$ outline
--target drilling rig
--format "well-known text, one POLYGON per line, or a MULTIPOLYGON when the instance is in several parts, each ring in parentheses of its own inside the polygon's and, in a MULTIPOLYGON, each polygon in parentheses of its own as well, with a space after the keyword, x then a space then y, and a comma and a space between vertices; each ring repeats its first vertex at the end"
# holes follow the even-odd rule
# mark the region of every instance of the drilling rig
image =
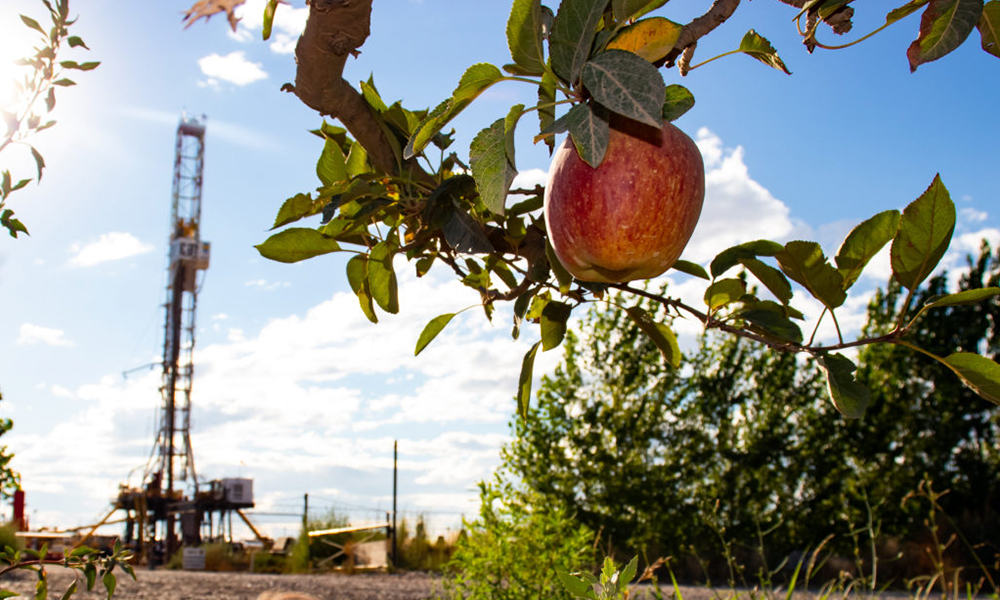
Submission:
POLYGON ((182 116, 177 130, 174 169, 166 293, 161 392, 162 403, 158 415, 158 432, 140 487, 121 486, 112 511, 82 539, 87 538, 119 510, 125 511, 125 543, 133 548, 137 557, 151 566, 162 564, 183 546, 197 546, 206 538, 213 541, 224 538, 224 526, 229 516, 229 538, 232 542, 232 512, 236 513, 265 545, 270 541, 257 530, 241 510, 253 507, 252 480, 243 478, 220 479, 199 484, 191 442, 191 403, 197 298, 205 270, 209 267, 210 243, 202 241, 200 229, 206 119, 182 116))

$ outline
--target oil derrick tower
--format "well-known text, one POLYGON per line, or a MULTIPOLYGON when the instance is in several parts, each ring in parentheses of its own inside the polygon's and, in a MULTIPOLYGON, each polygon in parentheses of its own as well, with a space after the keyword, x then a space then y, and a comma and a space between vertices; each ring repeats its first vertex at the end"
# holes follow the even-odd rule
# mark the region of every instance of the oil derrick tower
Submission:
POLYGON ((161 392, 162 401, 158 417, 158 432, 149 461, 145 469, 141 488, 122 487, 114 508, 126 510, 126 542, 135 545, 140 557, 152 565, 163 562, 179 548, 182 540, 185 544, 198 544, 201 514, 181 487, 189 481, 196 499, 198 494, 198 484, 190 435, 191 398, 193 375, 193 350, 195 342, 195 317, 200 280, 199 273, 208 268, 210 244, 201 240, 200 227, 206 120, 183 116, 177 128, 169 241, 169 260, 166 293, 161 392), (182 539, 178 540, 177 521, 181 524, 182 539))
MULTIPOLYGON (((173 182, 169 245, 169 259, 161 392, 162 404, 154 456, 147 468, 144 478, 148 486, 158 487, 165 499, 179 499, 178 483, 190 480, 195 496, 199 490, 190 435, 191 396, 193 373, 193 350, 195 342, 195 318, 199 285, 199 272, 208 268, 210 244, 201 241, 200 229, 204 152, 205 121, 182 117, 177 132, 173 182)), ((165 525, 164 538, 168 551, 177 547, 175 515, 170 509, 154 516, 165 525)), ((186 511, 181 517, 195 516, 186 511)), ((193 524, 196 536, 198 524, 193 524)), ((185 523, 189 531, 192 524, 185 523)))
POLYGON ((195 316, 202 276, 209 264, 210 244, 201 240, 200 225, 206 124, 204 118, 194 119, 184 116, 178 125, 174 166, 162 367, 161 396, 157 435, 140 487, 120 486, 119 494, 110 513, 84 536, 85 540, 120 510, 125 511, 125 544, 134 549, 138 558, 151 566, 164 563, 183 546, 198 546, 206 538, 212 541, 225 540, 226 517, 229 523, 229 540, 232 541, 232 513, 236 513, 263 544, 271 542, 261 534, 240 510, 253 507, 252 479, 230 478, 200 483, 197 477, 191 441, 191 401, 194 370, 195 316))

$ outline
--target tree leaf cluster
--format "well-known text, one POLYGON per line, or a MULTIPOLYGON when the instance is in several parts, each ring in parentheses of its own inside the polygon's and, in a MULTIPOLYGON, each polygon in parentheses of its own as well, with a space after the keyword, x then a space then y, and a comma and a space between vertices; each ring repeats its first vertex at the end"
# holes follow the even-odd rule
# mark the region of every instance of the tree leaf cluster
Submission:
MULTIPOLYGON (((514 0, 505 30, 512 63, 500 66, 480 62, 466 69, 452 93, 433 109, 413 110, 383 101, 371 79, 360 84, 361 95, 395 159, 395 169, 375 166, 367 150, 338 127, 324 123, 315 133, 324 140, 317 166, 318 188, 286 199, 273 224, 279 231, 257 247, 263 256, 286 263, 347 251, 346 276, 366 318, 377 323, 379 311, 394 313, 400 309, 395 259, 400 256, 421 277, 438 264, 478 293, 485 316, 491 319, 498 302, 513 302, 512 338, 518 339, 527 324, 537 325, 537 337, 524 356, 516 397, 519 414, 527 415, 536 355, 560 346, 575 308, 601 300, 611 288, 654 300, 664 309, 696 319, 704 326, 752 340, 775 350, 812 356, 826 377, 828 398, 846 415, 858 418, 870 401, 869 391, 855 378, 858 367, 849 351, 872 344, 895 344, 925 352, 906 337, 924 313, 947 305, 930 305, 910 318, 898 313, 896 327, 875 337, 844 338, 837 315, 872 258, 889 245, 893 278, 912 294, 935 272, 955 229, 955 207, 940 176, 905 209, 882 212, 854 227, 834 256, 828 257, 817 242, 754 240, 723 250, 706 267, 681 259, 674 270, 706 281, 703 306, 693 306, 632 284, 596 285, 572 279, 550 250, 543 217, 544 189, 510 190, 517 173, 515 134, 529 112, 538 114, 536 143, 567 133, 580 156, 595 168, 604 159, 613 119, 625 119, 653 129, 694 106, 693 94, 678 84, 666 85, 660 66, 671 64, 685 52, 688 70, 697 22, 683 27, 656 12, 670 10, 668 3, 621 0, 563 0, 552 10, 537 0, 514 0), (491 87, 509 82, 537 86, 538 105, 516 104, 473 137, 467 165, 451 147, 454 132, 445 129, 462 111, 491 87), (825 309, 814 322, 806 323, 803 311, 795 306, 796 294, 807 294, 825 309), (833 344, 816 341, 822 324, 831 322, 838 335, 833 344), (320 227, 292 226, 300 220, 322 214, 320 227)), ((994 2, 915 0, 889 13, 886 26, 924 9, 924 19, 937 23, 946 12, 955 18, 940 36, 953 41, 955 28, 975 14, 983 31, 990 31, 994 2)), ((995 362, 967 351, 955 356, 932 356, 984 398, 996 403, 1000 381, 995 362)), ((807 2, 797 17, 808 24, 802 35, 812 44, 820 22, 846 32, 853 9, 845 2, 807 2)), ((669 322, 634 307, 628 313, 659 349, 666 368, 676 368, 680 358, 669 322)), ((789 71, 769 41, 751 29, 732 53, 746 54, 778 70, 789 71)), ((416 341, 415 354, 423 352, 464 307, 453 307, 430 321, 416 341)), ((985 302, 994 292, 988 291, 968 301, 985 302)))
MULTIPOLYGON (((15 82, 16 101, 0 111, 4 119, 5 131, 0 141, 0 155, 17 146, 26 147, 35 161, 36 169, 34 180, 40 182, 46 165, 42 155, 29 140, 37 134, 55 125, 55 120, 47 117, 56 107, 56 88, 76 85, 74 81, 63 75, 65 71, 91 71, 101 64, 95 61, 81 63, 74 60, 59 60, 65 48, 89 50, 88 46, 79 36, 69 35, 69 29, 77 20, 69 18, 69 0, 40 0, 47 10, 51 25, 43 26, 38 20, 26 15, 20 15, 21 24, 37 34, 34 52, 16 62, 23 72, 15 82)), ((7 168, 0 168, 0 225, 15 239, 20 233, 29 234, 26 226, 14 216, 14 211, 7 206, 10 195, 26 186, 33 178, 15 178, 7 168)))

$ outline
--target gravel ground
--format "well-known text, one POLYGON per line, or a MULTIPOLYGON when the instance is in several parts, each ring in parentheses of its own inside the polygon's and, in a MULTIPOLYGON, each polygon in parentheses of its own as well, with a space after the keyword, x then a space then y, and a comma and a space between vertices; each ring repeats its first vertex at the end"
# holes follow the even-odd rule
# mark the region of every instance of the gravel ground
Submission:
MULTIPOLYGON (((201 599, 226 600, 304 600, 300 593, 309 594, 320 600, 423 600, 432 598, 438 578, 424 573, 412 573, 390 574, 380 573, 345 575, 272 575, 224 572, 200 572, 160 570, 136 569, 137 582, 126 574, 119 574, 114 600, 190 600, 201 599)), ((0 581, 0 586, 22 594, 26 597, 33 597, 36 578, 32 573, 20 572, 6 575, 0 581)), ((50 573, 50 598, 60 598, 72 580, 72 574, 53 569, 50 573)), ((99 581, 92 592, 78 592, 72 598, 83 600, 98 600, 107 597, 99 581)))
MULTIPOLYGON (((440 577, 418 572, 391 574, 382 573, 307 575, 273 575, 227 572, 200 572, 159 570, 151 571, 140 568, 136 570, 138 582, 125 575, 119 577, 114 600, 332 600, 429 600, 440 587, 440 577)), ((21 593, 26 598, 34 597, 36 577, 28 572, 14 572, 0 578, 0 587, 21 593)), ((681 586, 681 600, 715 600, 732 598, 732 591, 727 589, 713 591, 703 587, 681 586)), ((54 568, 50 573, 50 599, 60 598, 72 580, 72 574, 54 568)), ((72 598, 82 600, 105 600, 106 594, 99 581, 93 592, 77 592, 72 598)), ((652 600, 649 586, 633 586, 631 598, 635 600, 652 600)), ((906 594, 881 593, 880 600, 910 600, 906 594)), ((815 594, 795 592, 793 600, 816 600, 815 594)), ((673 589, 669 585, 660 589, 667 600, 673 599, 673 589)), ((749 600, 750 594, 739 592, 739 598, 749 600)), ((776 595, 784 600, 784 592, 776 595)))

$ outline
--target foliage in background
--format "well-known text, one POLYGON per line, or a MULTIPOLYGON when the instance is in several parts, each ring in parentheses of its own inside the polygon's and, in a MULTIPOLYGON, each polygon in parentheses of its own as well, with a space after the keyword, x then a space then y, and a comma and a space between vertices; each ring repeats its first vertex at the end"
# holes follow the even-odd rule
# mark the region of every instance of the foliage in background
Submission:
MULTIPOLYGON (((301 533, 296 545, 300 546, 304 540, 308 548, 308 570, 319 567, 322 563, 326 568, 331 568, 344 560, 330 559, 341 550, 338 546, 342 546, 351 539, 350 534, 341 534, 332 536, 308 537, 308 532, 345 527, 350 523, 348 517, 338 513, 332 506, 326 513, 318 517, 310 517, 306 523, 305 536, 301 533)), ((301 559, 297 558, 292 569, 301 569, 301 559)), ((298 550, 297 556, 301 555, 302 550, 298 550)))
POLYGON ((524 490, 497 474, 492 482, 480 482, 480 509, 478 519, 465 523, 466 535, 458 539, 453 559, 446 570, 440 597, 450 600, 544 600, 569 599, 569 595, 559 582, 557 570, 569 572, 588 570, 593 567, 595 534, 577 521, 561 507, 547 504, 531 492, 524 490))
MULTIPOLYGON (((0 498, 6 499, 10 499, 15 491, 20 489, 20 475, 9 465, 14 457, 13 453, 9 451, 6 445, 0 445, 0 498)), ((13 423, 11 419, 7 418, 0 418, 0 437, 9 432, 13 427, 13 423)), ((3 399, 2 392, 0 392, 0 403, 3 399)))
MULTIPOLYGON (((503 451, 504 467, 546 506, 559 506, 602 535, 602 545, 621 559, 641 551, 648 561, 672 555, 675 572, 686 579, 753 579, 778 567, 784 558, 823 543, 825 550, 860 558, 854 574, 871 571, 873 555, 881 555, 883 580, 903 581, 927 573, 930 526, 938 526, 943 537, 965 535, 965 542, 952 544, 945 554, 952 568, 963 566, 962 578, 976 581, 1000 554, 1000 414, 969 391, 933 361, 891 345, 869 347, 863 359, 879 366, 858 375, 875 393, 867 418, 848 422, 823 400, 823 378, 813 363, 770 352, 733 336, 705 336, 683 375, 663 367, 656 347, 629 317, 623 296, 610 296, 607 308, 591 308, 576 332, 567 332, 563 361, 551 376, 544 377, 529 418, 512 422, 514 439, 503 451), (913 497, 922 486, 949 492, 937 499, 939 523, 925 523, 928 504, 913 497), (858 550, 855 538, 869 527, 876 533, 858 550)), ((946 307, 931 313, 912 334, 924 346, 943 355, 967 350, 997 357, 1000 304, 995 297, 987 301, 946 307)), ((998 284, 1000 259, 986 246, 953 292, 946 275, 933 278, 916 293, 916 307, 951 293, 968 294, 998 284)), ((901 294, 898 285, 878 294, 870 308, 866 335, 877 335, 897 313, 901 294)), ((639 306, 655 315, 652 305, 639 306)))
MULTIPOLYGON (((49 116, 56 104, 56 88, 75 85, 74 81, 64 76, 64 72, 69 70, 88 71, 98 67, 99 62, 79 62, 72 60, 59 60, 66 47, 90 50, 80 36, 69 36, 69 29, 77 20, 69 18, 69 0, 41 0, 47 11, 52 26, 44 27, 38 21, 26 15, 20 15, 21 23, 38 34, 34 53, 17 62, 23 68, 23 78, 16 82, 17 94, 16 100, 8 106, 0 107, 6 130, 0 141, 0 154, 15 146, 25 146, 31 153, 37 168, 35 179, 40 183, 45 167, 44 157, 28 140, 56 124, 49 116)), ((13 237, 28 231, 23 223, 13 216, 15 212, 8 207, 9 196, 29 184, 32 178, 16 178, 8 168, 0 168, 0 224, 13 237)))
POLYGON ((9 548, 15 551, 23 549, 24 545, 23 539, 17 536, 16 535, 17 529, 15 525, 10 523, 0 526, 0 548, 9 548))
POLYGON ((464 530, 451 539, 447 539, 444 535, 440 535, 432 542, 428 537, 424 519, 422 515, 417 518, 413 534, 411 536, 407 519, 403 519, 399 526, 397 538, 397 549, 398 555, 397 568, 405 570, 416 570, 438 572, 442 571, 453 556, 457 542, 465 535, 464 530))

